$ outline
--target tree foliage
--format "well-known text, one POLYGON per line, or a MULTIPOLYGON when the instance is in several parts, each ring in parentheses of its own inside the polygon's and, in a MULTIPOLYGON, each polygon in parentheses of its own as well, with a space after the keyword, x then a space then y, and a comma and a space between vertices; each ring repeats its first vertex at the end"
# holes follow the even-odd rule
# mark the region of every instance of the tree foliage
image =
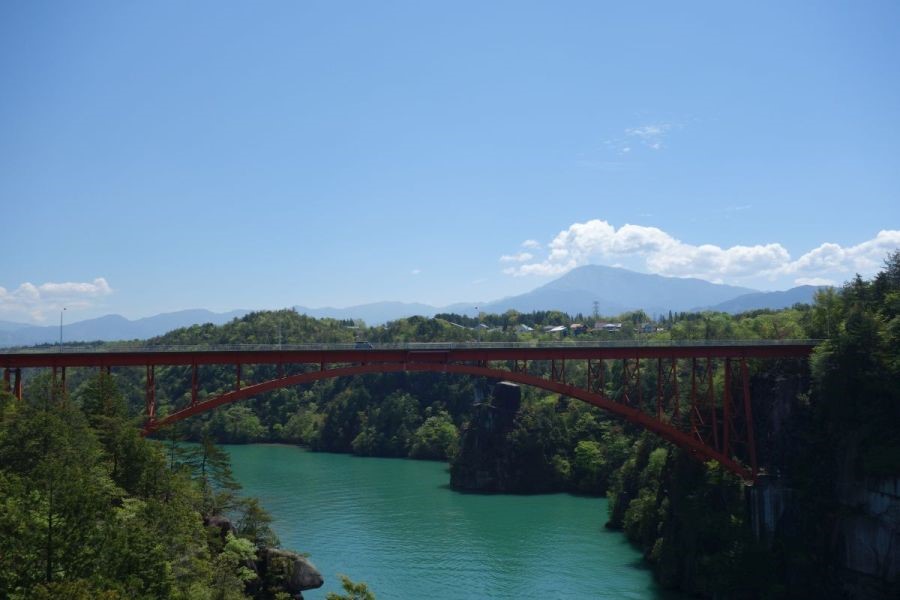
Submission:
POLYGON ((1 398, 0 427, 0 597, 17 600, 34 598, 173 599, 248 598, 246 584, 257 576, 251 569, 258 545, 277 543, 269 525, 271 519, 254 499, 234 499, 236 488, 225 453, 208 440, 172 464, 160 443, 142 440, 135 425, 126 419, 123 398, 112 378, 104 374, 80 384, 71 398, 45 377, 31 381, 23 402, 1 398), (222 543, 211 543, 201 516, 228 505, 238 509, 238 537, 231 535, 222 543), (224 493, 229 494, 230 502, 221 500, 224 493))

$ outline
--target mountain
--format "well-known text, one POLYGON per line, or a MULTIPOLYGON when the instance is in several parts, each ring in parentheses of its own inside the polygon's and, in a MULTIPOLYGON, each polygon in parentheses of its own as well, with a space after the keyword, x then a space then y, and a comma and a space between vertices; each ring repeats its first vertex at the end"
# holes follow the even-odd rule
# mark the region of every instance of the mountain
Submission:
MULTIPOLYGON (((129 320, 119 315, 108 315, 64 325, 63 334, 64 342, 87 341, 106 341, 144 339, 157 336, 177 328, 204 323, 223 324, 251 312, 246 310, 237 310, 224 313, 216 313, 203 309, 190 309, 133 320, 129 320)), ((32 345, 58 342, 60 333, 58 325, 38 326, 5 322, 0 322, 0 346, 32 345)))
POLYGON ((445 312, 474 315, 476 306, 484 312, 501 313, 511 309, 523 312, 542 310, 558 310, 572 314, 591 314, 596 301, 599 314, 611 316, 632 310, 642 309, 650 315, 660 315, 672 311, 714 310, 728 312, 767 308, 775 309, 787 307, 799 302, 810 302, 817 288, 813 286, 803 286, 780 292, 761 292, 744 287, 719 284, 695 278, 679 278, 639 273, 621 268, 593 265, 587 265, 574 269, 555 280, 526 293, 486 303, 472 302, 440 307, 417 303, 381 302, 342 308, 312 308, 296 306, 295 310, 317 318, 363 319, 368 325, 376 325, 388 321, 417 315, 428 317, 445 312))
POLYGON ((784 291, 760 292, 745 294, 709 307, 708 310, 726 312, 734 314, 747 311, 761 309, 771 309, 775 310, 790 307, 798 303, 812 304, 815 293, 829 286, 817 286, 805 285, 792 288, 784 291))
MULTIPOLYGON (((676 278, 638 273, 626 269, 594 265, 574 269, 554 280, 527 293, 490 302, 469 302, 440 307, 420 303, 378 302, 342 308, 294 306, 295 311, 317 318, 361 319, 369 325, 377 325, 389 321, 418 315, 428 317, 441 313, 454 313, 474 316, 478 306, 480 311, 499 313, 512 309, 522 312, 541 310, 558 310, 573 314, 591 314, 595 303, 601 315, 612 316, 631 310, 644 309, 649 315, 660 315, 671 311, 713 310, 733 313, 762 308, 779 309, 801 302, 809 303, 819 286, 802 286, 779 292, 760 292, 747 288, 718 284, 694 278, 676 278)), ((161 314, 131 321, 117 314, 68 324, 64 328, 64 341, 106 341, 150 338, 181 327, 204 323, 222 324, 251 312, 243 309, 218 314, 201 308, 161 314)), ((0 320, 0 347, 52 343, 59 341, 59 326, 36 326, 0 320)))
POLYGON ((712 283, 701 279, 668 277, 640 273, 621 268, 593 265, 587 265, 572 270, 555 280, 524 294, 489 303, 483 309, 490 312, 503 312, 511 308, 521 312, 555 309, 570 313, 592 314, 595 300, 602 315, 613 315, 630 310, 643 309, 649 314, 663 314, 669 311, 686 311, 698 306, 708 306, 721 303, 756 291, 748 288, 712 283))
POLYGON ((21 323, 0 320, 0 332, 7 332, 19 330, 25 328, 30 327, 30 325, 21 323))

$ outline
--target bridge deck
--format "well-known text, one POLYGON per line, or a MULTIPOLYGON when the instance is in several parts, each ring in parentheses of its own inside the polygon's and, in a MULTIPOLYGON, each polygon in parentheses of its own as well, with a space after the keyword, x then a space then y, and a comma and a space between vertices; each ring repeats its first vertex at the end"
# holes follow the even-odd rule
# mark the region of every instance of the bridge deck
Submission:
POLYGON ((255 345, 201 346, 147 346, 111 344, 95 347, 72 346, 68 347, 12 349, 0 351, 0 368, 61 367, 91 367, 214 364, 364 363, 383 362, 453 362, 476 361, 647 358, 759 358, 806 357, 821 340, 744 340, 722 341, 691 340, 664 343, 606 342, 456 343, 356 344, 255 345))

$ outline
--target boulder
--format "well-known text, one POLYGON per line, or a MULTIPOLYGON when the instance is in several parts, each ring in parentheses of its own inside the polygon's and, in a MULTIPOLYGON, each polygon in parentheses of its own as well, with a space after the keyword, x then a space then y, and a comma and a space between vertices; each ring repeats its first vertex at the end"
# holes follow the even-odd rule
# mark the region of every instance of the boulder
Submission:
POLYGON ((204 518, 203 522, 205 527, 219 530, 222 540, 226 538, 228 533, 235 534, 236 531, 233 524, 229 518, 221 515, 213 515, 204 518))
POLYGON ((259 571, 272 588, 280 588, 295 596, 304 590, 320 588, 324 582, 322 575, 310 561, 302 555, 286 550, 274 548, 264 548, 259 551, 261 565, 259 571))

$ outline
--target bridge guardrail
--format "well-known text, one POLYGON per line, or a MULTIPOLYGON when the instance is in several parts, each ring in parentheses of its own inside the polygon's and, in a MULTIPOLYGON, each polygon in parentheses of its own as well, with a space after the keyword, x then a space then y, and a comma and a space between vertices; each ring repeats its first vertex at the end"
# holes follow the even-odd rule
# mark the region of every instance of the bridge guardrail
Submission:
POLYGON ((540 341, 518 342, 452 342, 350 343, 272 344, 180 345, 152 345, 125 343, 105 343, 101 345, 80 345, 46 346, 19 348, 0 348, 0 354, 112 353, 185 352, 310 351, 335 350, 431 350, 542 348, 620 348, 624 347, 669 348, 746 346, 814 346, 826 340, 818 339, 785 339, 775 340, 753 339, 749 340, 629 340, 597 341, 540 341))

